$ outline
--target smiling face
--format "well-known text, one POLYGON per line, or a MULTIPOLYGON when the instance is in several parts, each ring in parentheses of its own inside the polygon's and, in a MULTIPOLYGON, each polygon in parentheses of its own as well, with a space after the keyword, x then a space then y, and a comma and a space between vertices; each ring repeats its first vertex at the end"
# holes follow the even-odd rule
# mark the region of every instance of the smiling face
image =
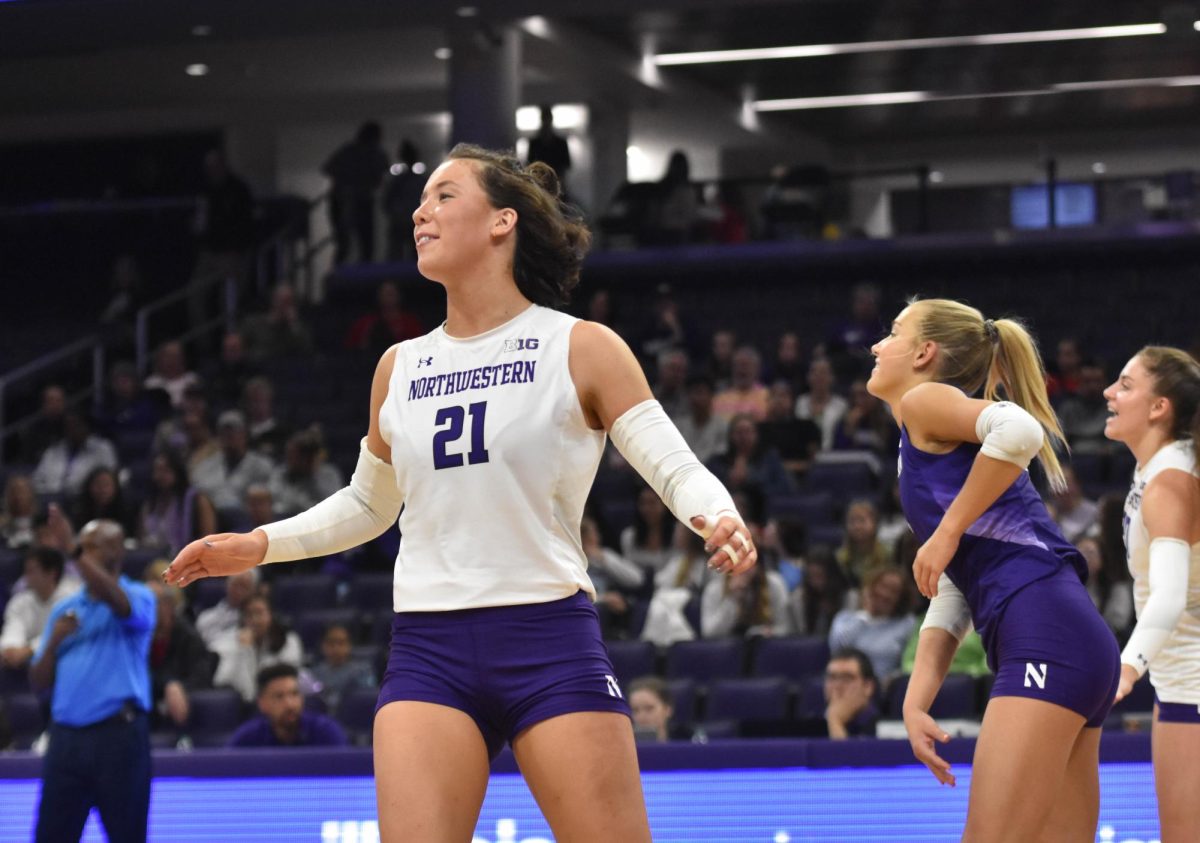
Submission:
POLYGON ((1128 444, 1137 442, 1143 438, 1153 423, 1164 418, 1167 412, 1166 400, 1155 393, 1155 381, 1138 355, 1126 364, 1115 382, 1107 387, 1103 392, 1109 414, 1104 431, 1107 438, 1128 444))
POLYGON ((909 305, 893 321, 890 331, 869 349, 876 361, 865 387, 870 394, 887 401, 913 374, 913 358, 918 342, 917 331, 920 319, 915 306, 909 305))
POLYGON ((498 210, 491 205, 478 177, 477 168, 485 165, 462 159, 453 159, 445 162, 433 171, 423 192, 421 203, 413 214, 414 228, 419 270, 425 277, 442 282, 465 274, 478 267, 480 262, 496 245, 497 239, 515 229, 515 212, 510 209, 498 210))

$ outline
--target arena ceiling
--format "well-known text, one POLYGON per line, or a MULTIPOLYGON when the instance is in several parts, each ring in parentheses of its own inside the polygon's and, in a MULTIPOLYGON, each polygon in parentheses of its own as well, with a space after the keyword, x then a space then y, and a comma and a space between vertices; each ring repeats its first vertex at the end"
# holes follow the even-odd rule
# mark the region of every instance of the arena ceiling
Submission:
MULTIPOLYGON (((541 15, 556 35, 526 49, 526 89, 530 100, 550 96, 579 99, 582 84, 603 87, 607 98, 636 108, 671 96, 726 103, 732 120, 761 101, 800 100, 801 110, 755 111, 766 125, 811 134, 830 142, 1069 130, 1147 129, 1197 125, 1200 103, 1200 6, 1138 0, 987 3, 970 0, 476 0, 472 20, 480 26, 541 15), (655 66, 659 81, 637 76, 662 54, 835 44, 826 56, 655 66), (923 40, 1138 25, 1151 25, 1154 33, 1125 37, 1078 37, 1024 43, 932 45, 923 40), (894 104, 857 105, 861 95, 882 95, 894 104)), ((402 108, 444 108, 447 63, 433 56, 466 1, 420 3, 396 0, 0 0, 0 117, 85 110, 310 99, 316 95, 336 96, 360 110, 387 102, 402 108), (185 76, 184 66, 204 62, 212 69, 203 80, 185 76)))

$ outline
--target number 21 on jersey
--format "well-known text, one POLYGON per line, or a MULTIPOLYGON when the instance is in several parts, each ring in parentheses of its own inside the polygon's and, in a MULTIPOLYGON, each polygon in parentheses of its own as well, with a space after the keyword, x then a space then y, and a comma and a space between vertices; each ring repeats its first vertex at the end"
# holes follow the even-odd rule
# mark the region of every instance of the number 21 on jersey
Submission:
POLYGON ((466 454, 466 462, 472 465, 489 462, 489 455, 484 443, 484 431, 487 402, 471 403, 467 408, 460 406, 451 406, 438 409, 435 418, 435 425, 440 428, 433 438, 434 469, 441 469, 459 467, 464 464, 464 456, 461 452, 451 453, 447 447, 463 437, 465 417, 470 414, 470 449, 466 454))

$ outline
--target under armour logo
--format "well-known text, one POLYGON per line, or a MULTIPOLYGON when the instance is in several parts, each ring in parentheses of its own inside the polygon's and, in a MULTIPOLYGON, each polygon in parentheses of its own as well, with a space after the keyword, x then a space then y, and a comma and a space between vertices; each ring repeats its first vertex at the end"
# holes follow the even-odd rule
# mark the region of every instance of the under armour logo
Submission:
POLYGON ((1025 667, 1024 682, 1024 687, 1029 688, 1035 683, 1039 689, 1045 689, 1047 674, 1047 666, 1044 662, 1036 666, 1032 663, 1026 663, 1025 667))
POLYGON ((428 365, 432 365, 433 358, 432 356, 424 358, 418 358, 418 368, 428 365))
POLYGON ((617 681, 615 677, 611 675, 605 675, 607 685, 607 689, 610 696, 623 699, 623 695, 620 689, 617 681))

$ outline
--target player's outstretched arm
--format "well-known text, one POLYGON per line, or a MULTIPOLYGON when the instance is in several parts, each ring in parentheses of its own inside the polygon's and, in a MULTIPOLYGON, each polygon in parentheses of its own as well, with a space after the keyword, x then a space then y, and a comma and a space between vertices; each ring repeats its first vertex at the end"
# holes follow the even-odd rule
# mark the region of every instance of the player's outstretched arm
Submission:
POLYGON ((936 745, 948 743, 949 737, 928 713, 947 673, 959 641, 950 631, 941 628, 929 627, 922 630, 919 636, 913 670, 906 691, 903 707, 903 718, 914 756, 927 766, 940 783, 954 786, 956 782, 949 763, 938 754, 936 745))

